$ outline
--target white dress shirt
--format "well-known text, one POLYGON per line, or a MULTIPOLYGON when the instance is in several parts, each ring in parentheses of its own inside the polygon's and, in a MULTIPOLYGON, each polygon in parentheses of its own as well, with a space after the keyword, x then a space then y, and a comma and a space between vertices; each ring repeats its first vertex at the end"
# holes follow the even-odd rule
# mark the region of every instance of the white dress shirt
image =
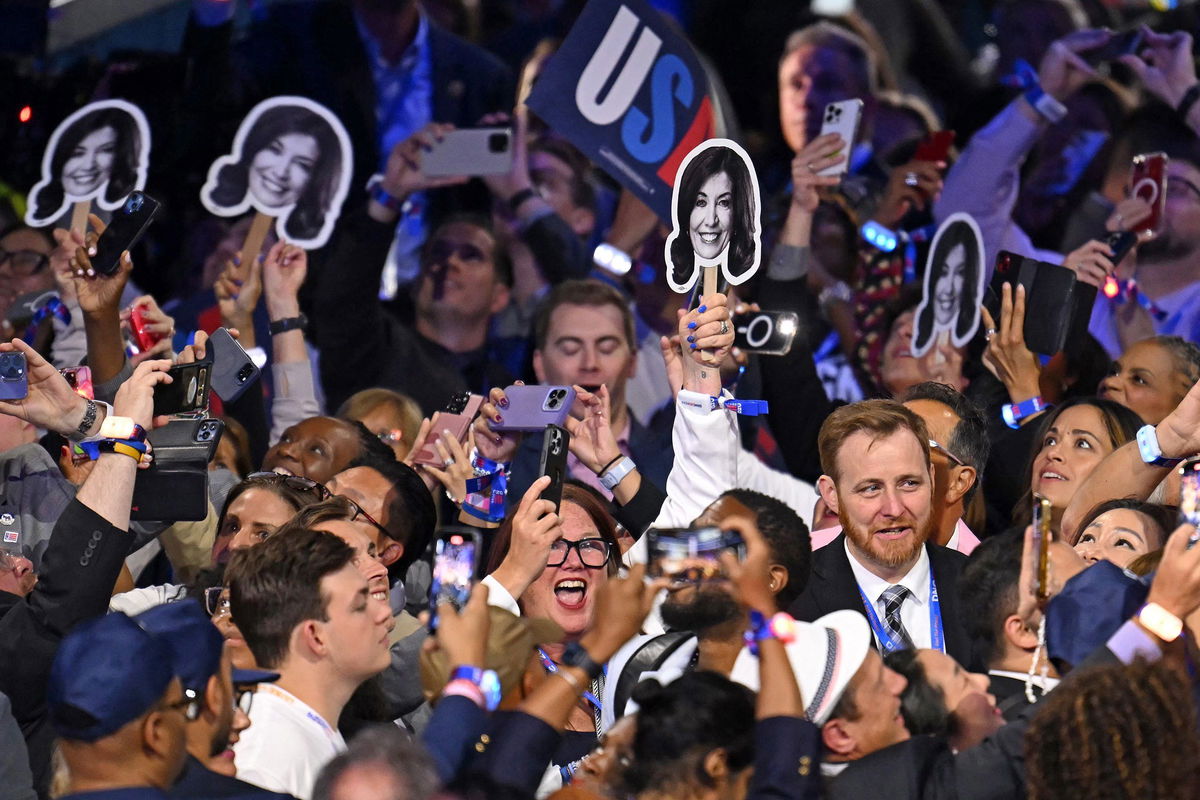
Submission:
POLYGON ((849 547, 847 539, 845 544, 847 556, 858 586, 862 592, 873 604, 880 623, 884 625, 885 613, 881 595, 894 585, 903 585, 911 592, 904 600, 900 608, 901 620, 916 649, 927 649, 932 647, 932 635, 930 623, 930 561, 927 550, 922 546, 919 558, 906 575, 894 584, 879 577, 858 562, 849 547))

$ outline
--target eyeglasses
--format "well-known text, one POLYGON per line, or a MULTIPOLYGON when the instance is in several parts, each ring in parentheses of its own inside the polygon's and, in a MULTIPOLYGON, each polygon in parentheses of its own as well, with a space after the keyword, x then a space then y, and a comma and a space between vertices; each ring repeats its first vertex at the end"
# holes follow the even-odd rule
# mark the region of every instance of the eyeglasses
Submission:
POLYGON ((386 444, 391 445, 402 441, 403 437, 403 431, 399 429, 393 429, 381 432, 377 434, 377 437, 386 444))
POLYGON ((235 686, 235 706, 247 715, 250 714, 257 685, 249 685, 245 686, 235 686))
POLYGON ((49 264, 49 257, 45 254, 30 250, 21 250, 11 251, 0 248, 0 266, 10 262, 12 271, 16 274, 22 276, 30 276, 39 272, 49 264))
POLYGON ((160 706, 158 710, 173 710, 182 711, 186 721, 191 722, 199 718, 200 710, 200 701, 196 694, 193 690, 184 690, 185 697, 178 701, 160 706))
POLYGON ((965 462, 954 454, 948 449, 933 439, 929 439, 929 447, 933 450, 937 451, 958 466, 966 466, 965 462))
POLYGON ((306 477, 285 475, 273 472, 256 472, 248 475, 245 480, 253 479, 263 482, 275 482, 301 492, 311 493, 321 501, 329 499, 332 495, 329 489, 322 484, 306 477))
POLYGON ((350 521, 355 521, 361 516, 371 525, 378 529, 382 534, 390 539, 395 538, 384 526, 377 521, 352 499, 344 495, 336 495, 345 502, 353 509, 354 513, 350 521))
POLYGON ((204 590, 203 597, 205 609, 209 616, 214 619, 228 615, 231 611, 231 605, 226 587, 211 587, 204 590))
POLYGON ((547 567, 558 567, 565 563, 571 550, 575 550, 584 566, 591 569, 596 569, 606 566, 611 554, 611 544, 603 538, 587 538, 576 541, 570 541, 560 538, 551 545, 547 567))

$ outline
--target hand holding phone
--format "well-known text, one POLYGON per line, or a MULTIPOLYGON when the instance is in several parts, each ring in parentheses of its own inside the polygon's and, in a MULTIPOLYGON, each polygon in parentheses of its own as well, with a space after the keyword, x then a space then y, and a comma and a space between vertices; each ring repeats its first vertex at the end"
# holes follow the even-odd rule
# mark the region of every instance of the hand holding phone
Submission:
POLYGON ((28 397, 28 380, 26 355, 21 352, 12 351, 8 352, 0 352, 0 400, 19 400, 28 397))
POLYGON ((845 150, 833 155, 841 154, 847 156, 841 162, 821 170, 816 174, 824 176, 835 176, 845 174, 850 167, 850 155, 853 151, 856 142, 864 103, 859 99, 852 99, 828 104, 823 113, 820 135, 838 133, 846 144, 845 150))
POLYGON ((431 633, 436 631, 438 622, 438 605, 449 602, 456 610, 461 610, 468 602, 478 568, 478 562, 481 552, 479 534, 470 528, 455 526, 438 531, 434 546, 434 556, 430 594, 430 613, 428 626, 431 633))
POLYGON ((67 381, 73 391, 86 399, 94 400, 94 387, 90 368, 86 366, 63 368, 60 372, 67 381))
POLYGON ((98 274, 110 276, 116 273, 119 267, 121 254, 131 249, 140 239, 159 210, 160 204, 148 195, 136 190, 127 199, 123 205, 113 216, 107 227, 96 241, 96 254, 90 258, 92 267, 98 274))
POLYGON ((570 434, 566 429, 557 425, 548 425, 544 431, 540 462, 540 475, 550 477, 550 485, 540 493, 541 499, 549 500, 554 503, 556 513, 560 510, 564 483, 567 478, 567 458, 569 450, 570 434))
POLYGON ((732 531, 726 532, 717 527, 699 527, 695 528, 652 528, 646 532, 648 548, 649 564, 647 571, 647 578, 666 578, 675 584, 728 579, 726 572, 719 557, 726 552, 732 552, 740 562, 745 556, 745 545, 740 535, 732 531))
POLYGON ((445 410, 437 415, 436 425, 432 425, 424 441, 411 460, 414 465, 426 465, 440 467, 446 466, 438 455, 436 444, 440 439, 443 431, 449 431, 451 436, 461 443, 465 442, 470 426, 484 400, 482 396, 465 392, 451 399, 445 410))
POLYGON ((1036 492, 1033 496, 1033 514, 1032 518, 1034 553, 1036 561, 1034 576, 1034 592, 1040 603, 1046 601, 1050 595, 1049 568, 1049 551, 1052 540, 1051 522, 1052 508, 1050 501, 1036 492))

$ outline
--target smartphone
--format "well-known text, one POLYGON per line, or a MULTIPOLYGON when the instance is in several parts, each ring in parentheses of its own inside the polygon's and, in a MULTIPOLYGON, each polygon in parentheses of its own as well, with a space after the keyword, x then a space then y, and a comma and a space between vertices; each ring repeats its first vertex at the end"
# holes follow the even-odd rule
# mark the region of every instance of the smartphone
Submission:
POLYGON ((1188 546, 1189 550, 1200 538, 1200 457, 1194 457, 1183 462, 1178 469, 1181 482, 1180 491, 1180 524, 1187 524, 1197 527, 1197 531, 1190 536, 1188 546))
POLYGON ((939 130, 925 136, 918 145, 912 160, 918 161, 943 162, 947 160, 950 150, 956 138, 956 132, 952 130, 939 130))
POLYGON ((1034 579, 1034 590, 1036 596, 1041 602, 1049 598, 1049 549, 1052 538, 1051 526, 1052 508, 1050 501, 1036 492, 1033 496, 1033 514, 1032 518, 1033 544, 1036 561, 1036 569, 1034 579))
POLYGON ((460 442, 465 442, 471 425, 484 399, 481 395, 465 392, 451 398, 444 411, 439 413, 436 430, 431 430, 414 459, 414 464, 424 464, 441 468, 445 466, 442 458, 438 456, 435 444, 441 437, 442 431, 449 430, 451 435, 460 442))
POLYGON ((1146 233, 1157 234, 1161 228, 1166 199, 1166 184, 1167 178, 1166 169, 1168 158, 1164 152, 1135 155, 1132 161, 1131 180, 1131 194, 1146 201, 1151 207, 1151 215, 1140 223, 1136 233, 1146 233))
POLYGON ((512 168, 513 156, 512 141, 513 133, 510 127, 486 127, 449 131, 428 150, 421 155, 421 170, 428 176, 476 176, 508 173, 512 168))
POLYGON ((101 275, 112 275, 118 270, 121 253, 130 249, 138 242, 157 213, 160 206, 159 202, 140 191, 134 191, 114 214, 105 231, 100 235, 96 244, 96 255, 91 258, 92 268, 101 275))
POLYGON ((457 526, 439 530, 435 539, 430 596, 429 631, 437 631, 437 607, 442 603, 449 603, 460 611, 467 603, 473 586, 481 551, 479 533, 467 527, 457 526))
POLYGON ((2 352, 0 356, 0 400, 16 400, 26 398, 28 394, 27 363, 25 354, 21 352, 2 352))
POLYGON ((233 402, 258 380, 261 370, 226 328, 222 327, 215 330, 208 338, 206 352, 208 359, 212 363, 210 382, 212 390, 226 403, 233 402))
POLYGON ((508 406, 500 411, 502 421, 498 423, 493 420, 488 421, 488 427, 495 431, 514 431, 537 432, 545 429, 547 425, 563 425, 575 400, 575 390, 570 386, 514 385, 504 388, 508 406))
POLYGON ((203 521, 208 515, 209 498, 208 465, 214 456, 224 430, 224 422, 218 419, 174 419, 149 433, 148 439, 153 448, 154 458, 149 468, 139 470, 136 476, 131 507, 131 519, 162 521, 203 521))
POLYGON ((845 144, 845 149, 835 154, 845 155, 845 159, 838 164, 825 168, 816 174, 824 176, 842 175, 848 171, 850 156, 854 148, 863 110, 863 101, 859 99, 852 99, 828 104, 824 111, 820 135, 832 133, 840 134, 845 144))
POLYGON ((84 366, 63 368, 60 372, 67 381, 73 391, 86 399, 94 400, 94 386, 90 367, 84 366))
POLYGON ((1118 266, 1123 259, 1132 249, 1137 242, 1137 234, 1127 231, 1118 231, 1110 234, 1106 237, 1105 242, 1109 247, 1113 254, 1110 259, 1114 267, 1118 266))
POLYGON ((1093 66, 1116 60, 1122 56, 1130 54, 1136 54, 1140 48, 1144 37, 1143 31, 1139 28, 1123 32, 1114 33, 1106 43, 1090 50, 1085 51, 1080 54, 1087 62, 1093 66))
POLYGON ((539 471, 539 476, 548 476, 552 479, 550 485, 540 493, 540 498, 553 502, 557 513, 561 504, 564 483, 568 476, 567 469, 567 458, 569 451, 570 434, 566 429, 557 425, 548 425, 543 434, 539 471))
POLYGON ((760 311, 736 315, 732 318, 735 334, 733 346, 747 352, 769 355, 786 355, 790 350, 799 327, 799 317, 797 313, 789 311, 760 311))
POLYGON ((187 413, 207 408, 209 403, 209 380, 211 363, 206 361, 174 366, 167 372, 173 379, 170 384, 162 383, 155 385, 153 392, 154 407, 152 412, 155 416, 187 413))
POLYGON ((1070 270, 1061 266, 1025 257, 1006 251, 1000 251, 997 256, 995 269, 985 297, 985 305, 998 323, 1001 317, 1003 283, 1009 283, 1014 294, 1018 285, 1024 286, 1026 295, 1026 310, 1023 331, 1027 347, 1034 353, 1053 355, 1064 349, 1072 323, 1072 315, 1063 310, 1073 308, 1076 302, 1075 297, 1081 285, 1070 270))
POLYGON ((130 327, 134 342, 140 352, 147 352, 166 336, 162 334, 151 332, 145 329, 146 321, 143 314, 143 306, 134 304, 130 313, 130 327))
POLYGON ((222 420, 213 418, 176 418, 150 432, 147 437, 153 449, 155 461, 162 462, 202 462, 206 464, 214 457, 226 425, 222 420))
POLYGON ((652 528, 647 531, 648 561, 647 577, 653 578, 666 577, 677 583, 696 583, 706 580, 723 579, 727 577, 719 559, 723 552, 733 552, 739 561, 745 557, 745 546, 741 536, 733 532, 726 532, 717 527, 699 527, 695 528, 652 528))

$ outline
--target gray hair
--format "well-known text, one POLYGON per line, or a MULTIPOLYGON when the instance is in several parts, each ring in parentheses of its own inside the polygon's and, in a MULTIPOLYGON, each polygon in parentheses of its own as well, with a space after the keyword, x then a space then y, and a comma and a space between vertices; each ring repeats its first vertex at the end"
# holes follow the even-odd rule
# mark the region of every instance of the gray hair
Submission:
POLYGON ((325 765, 315 781, 312 800, 429 800, 439 789, 441 784, 431 757, 422 744, 393 724, 367 727, 353 739, 346 750, 325 765), (350 794, 339 786, 344 777, 358 770, 383 772, 391 778, 392 790, 384 795, 375 794, 368 798, 350 794))

